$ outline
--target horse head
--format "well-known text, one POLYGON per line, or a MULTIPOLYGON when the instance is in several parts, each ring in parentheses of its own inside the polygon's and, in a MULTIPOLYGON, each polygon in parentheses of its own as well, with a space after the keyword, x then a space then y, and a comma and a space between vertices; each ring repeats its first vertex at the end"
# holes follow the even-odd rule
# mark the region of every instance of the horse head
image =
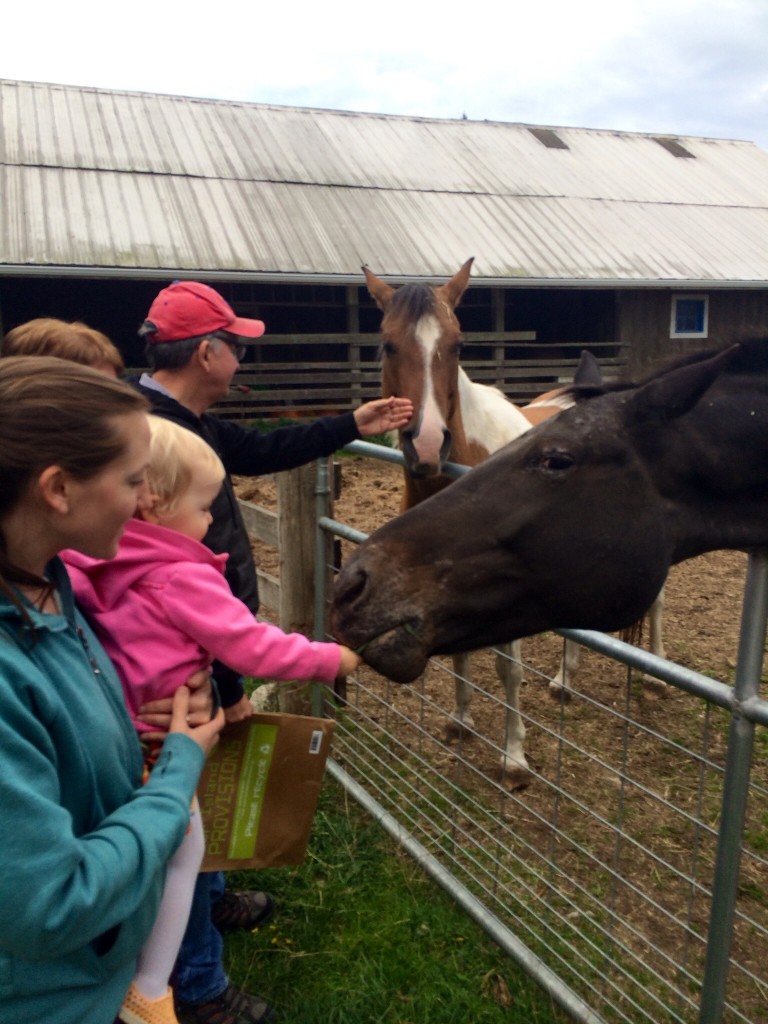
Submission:
POLYGON ((528 431, 440 493, 381 527, 352 555, 339 576, 332 613, 334 636, 360 651, 372 666, 397 681, 408 682, 422 672, 428 655, 471 650, 559 627, 613 631, 627 627, 648 610, 673 563, 713 549, 768 546, 768 344, 762 342, 688 360, 635 386, 588 388, 576 405, 528 431))
POLYGON ((382 311, 382 394, 409 397, 414 404, 413 418, 399 433, 407 473, 414 479, 439 476, 446 461, 453 457, 452 449, 462 432, 459 405, 459 389, 461 333, 455 310, 467 286, 473 259, 469 259, 445 285, 435 287, 422 283, 411 283, 396 289, 383 282, 367 268, 363 267, 368 290, 382 311))

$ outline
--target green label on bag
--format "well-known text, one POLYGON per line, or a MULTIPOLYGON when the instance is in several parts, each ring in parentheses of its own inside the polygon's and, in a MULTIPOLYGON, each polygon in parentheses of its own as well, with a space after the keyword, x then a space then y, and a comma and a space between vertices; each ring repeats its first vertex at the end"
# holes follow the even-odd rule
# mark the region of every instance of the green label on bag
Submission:
POLYGON ((236 800, 229 839, 228 856, 233 859, 247 859, 254 855, 267 781, 278 732, 278 726, 265 724, 253 727, 249 730, 241 763, 236 800))

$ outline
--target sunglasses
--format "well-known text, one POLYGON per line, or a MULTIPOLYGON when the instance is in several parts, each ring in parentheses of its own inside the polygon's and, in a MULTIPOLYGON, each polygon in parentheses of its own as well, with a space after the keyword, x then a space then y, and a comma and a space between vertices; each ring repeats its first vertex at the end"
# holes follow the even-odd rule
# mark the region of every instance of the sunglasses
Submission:
POLYGON ((238 362, 242 362, 247 352, 247 348, 245 345, 234 342, 231 339, 220 334, 215 334, 214 336, 216 340, 225 344, 230 348, 238 362))
POLYGON ((227 343, 233 352, 238 362, 242 362, 245 356, 247 351, 247 346, 240 344, 235 344, 228 342, 227 343))

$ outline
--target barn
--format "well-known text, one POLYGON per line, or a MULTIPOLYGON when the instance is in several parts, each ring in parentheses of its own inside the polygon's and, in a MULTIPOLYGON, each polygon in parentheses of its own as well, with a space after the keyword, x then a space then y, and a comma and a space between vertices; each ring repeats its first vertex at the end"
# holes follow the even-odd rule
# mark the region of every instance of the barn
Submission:
POLYGON ((469 372, 519 399, 569 375, 581 348, 591 348, 609 372, 636 371, 662 355, 768 330, 768 155, 751 142, 467 120, 445 120, 266 105, 2 80, 0 90, 0 325, 4 331, 36 315, 85 320, 114 338, 130 367, 145 362, 136 332, 156 291, 175 278, 203 279, 221 290, 240 313, 265 319, 269 333, 241 374, 249 395, 233 399, 231 414, 344 408, 377 392, 376 343, 379 315, 363 286, 363 263, 394 284, 416 279, 440 283, 473 255, 473 279, 460 309, 469 372))

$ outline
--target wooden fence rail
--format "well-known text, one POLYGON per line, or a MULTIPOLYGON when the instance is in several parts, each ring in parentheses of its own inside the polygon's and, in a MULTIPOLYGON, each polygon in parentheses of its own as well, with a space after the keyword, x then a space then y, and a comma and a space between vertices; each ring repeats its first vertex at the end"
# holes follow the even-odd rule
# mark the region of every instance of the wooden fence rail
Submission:
MULTIPOLYGON (((271 417, 313 416, 350 409, 380 394, 379 335, 323 335, 280 336, 253 347, 237 375, 229 395, 216 408, 218 414, 233 418, 257 419, 271 417)), ((543 392, 571 380, 582 350, 586 348, 596 356, 607 379, 618 376, 627 362, 621 347, 613 343, 538 343, 532 332, 500 332, 483 334, 465 333, 462 364, 471 379, 498 387, 513 401, 525 403, 543 392)))

